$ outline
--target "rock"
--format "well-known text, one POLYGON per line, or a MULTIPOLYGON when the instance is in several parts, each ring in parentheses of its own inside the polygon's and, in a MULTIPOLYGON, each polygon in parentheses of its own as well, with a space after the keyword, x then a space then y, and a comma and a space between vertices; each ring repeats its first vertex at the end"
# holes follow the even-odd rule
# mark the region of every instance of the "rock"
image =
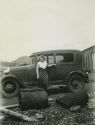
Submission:
POLYGON ((5 116, 0 114, 0 121, 2 121, 5 117, 5 116))
POLYGON ((57 97, 56 102, 62 106, 62 107, 70 109, 68 108, 71 108, 73 106, 78 106, 78 105, 82 107, 86 105, 87 105, 88 101, 88 95, 83 89, 83 91, 72 93, 68 93, 64 94, 64 96, 60 98, 58 98, 57 97))
POLYGON ((81 107, 79 106, 72 106, 70 109, 71 112, 76 112, 81 111, 81 107))
POLYGON ((39 119, 43 119, 45 117, 41 114, 36 114, 36 118, 39 119))

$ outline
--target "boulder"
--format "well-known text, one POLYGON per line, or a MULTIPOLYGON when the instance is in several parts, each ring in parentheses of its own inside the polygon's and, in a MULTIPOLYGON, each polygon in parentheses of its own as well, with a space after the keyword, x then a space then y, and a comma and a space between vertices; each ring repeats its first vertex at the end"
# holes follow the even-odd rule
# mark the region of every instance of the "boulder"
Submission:
POLYGON ((88 95, 86 91, 82 90, 83 91, 78 92, 80 91, 72 93, 67 93, 63 95, 63 97, 55 99, 57 100, 55 101, 63 107, 67 108, 71 108, 73 106, 81 106, 82 107, 86 105, 88 101, 88 95))

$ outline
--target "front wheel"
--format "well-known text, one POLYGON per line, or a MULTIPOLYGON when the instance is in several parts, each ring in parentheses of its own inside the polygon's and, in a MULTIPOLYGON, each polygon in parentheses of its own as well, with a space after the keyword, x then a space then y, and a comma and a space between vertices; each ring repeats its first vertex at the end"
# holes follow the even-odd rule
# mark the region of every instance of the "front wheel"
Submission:
POLYGON ((85 86, 84 79, 83 80, 82 76, 75 74, 71 76, 68 81, 68 87, 71 92, 74 92, 79 91, 83 89, 84 89, 84 84, 85 86))
POLYGON ((15 79, 11 78, 8 78, 2 81, 2 90, 1 91, 3 96, 6 97, 12 97, 16 96, 19 92, 19 84, 15 79))

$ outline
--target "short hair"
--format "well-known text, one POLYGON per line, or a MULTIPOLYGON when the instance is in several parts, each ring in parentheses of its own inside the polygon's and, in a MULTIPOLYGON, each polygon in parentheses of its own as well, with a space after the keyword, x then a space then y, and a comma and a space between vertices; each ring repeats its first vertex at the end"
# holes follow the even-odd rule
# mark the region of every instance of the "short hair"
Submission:
POLYGON ((40 58, 43 58, 45 61, 45 56, 44 55, 40 55, 40 58))

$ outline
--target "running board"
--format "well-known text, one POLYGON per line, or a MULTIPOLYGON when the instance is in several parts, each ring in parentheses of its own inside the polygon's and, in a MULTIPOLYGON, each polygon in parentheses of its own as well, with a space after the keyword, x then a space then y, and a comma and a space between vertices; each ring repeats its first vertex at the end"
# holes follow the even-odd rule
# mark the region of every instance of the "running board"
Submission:
POLYGON ((66 81, 60 80, 57 80, 53 81, 49 81, 49 85, 66 85, 66 81))
POLYGON ((50 89, 55 89, 60 88, 61 89, 67 87, 66 85, 51 85, 48 87, 48 91, 50 89))

